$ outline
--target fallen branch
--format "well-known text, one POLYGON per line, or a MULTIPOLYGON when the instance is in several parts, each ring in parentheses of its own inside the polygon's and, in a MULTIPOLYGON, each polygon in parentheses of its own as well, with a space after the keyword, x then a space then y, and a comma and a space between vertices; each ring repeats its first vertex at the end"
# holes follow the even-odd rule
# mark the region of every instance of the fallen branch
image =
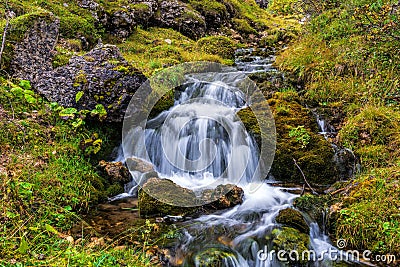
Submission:
POLYGON ((294 163, 297 168, 298 168, 302 175, 305 182, 314 195, 318 195, 318 194, 311 186, 308 182, 306 178, 304 173, 300 167, 297 163, 297 161, 293 158, 294 163))

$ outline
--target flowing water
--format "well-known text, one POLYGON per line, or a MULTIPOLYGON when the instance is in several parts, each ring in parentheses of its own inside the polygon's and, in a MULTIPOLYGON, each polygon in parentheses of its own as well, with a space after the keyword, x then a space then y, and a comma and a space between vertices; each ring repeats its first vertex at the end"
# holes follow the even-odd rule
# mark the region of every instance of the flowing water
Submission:
MULTIPOLYGON (((147 122, 145 134, 139 138, 145 138, 143 146, 138 145, 124 151, 126 157, 135 156, 152 162, 160 176, 168 178, 180 185, 196 191, 208 188, 212 188, 221 183, 234 183, 244 189, 244 200, 242 204, 225 211, 203 216, 186 222, 182 236, 174 249, 176 258, 175 262, 187 266, 289 266, 273 256, 265 257, 266 253, 272 250, 273 243, 271 237, 275 229, 282 227, 274 221, 279 211, 292 206, 293 201, 298 195, 289 193, 281 188, 268 185, 262 178, 257 167, 260 159, 259 150, 253 137, 249 135, 236 115, 237 111, 248 105, 246 94, 236 88, 245 77, 245 73, 264 72, 277 72, 272 68, 273 56, 263 57, 252 55, 253 50, 239 50, 236 64, 238 69, 231 68, 221 73, 205 73, 186 76, 187 81, 178 93, 173 107, 147 122)), ((314 250, 318 256, 323 250, 334 249, 327 236, 322 233, 316 223, 308 222, 310 229, 310 250, 314 250)), ((319 261, 312 262, 307 266, 332 266, 332 262, 325 257, 319 261)), ((129 135, 134 139, 135 133, 144 129, 133 129, 129 135)), ((130 194, 134 194, 135 190, 131 189, 130 194)))

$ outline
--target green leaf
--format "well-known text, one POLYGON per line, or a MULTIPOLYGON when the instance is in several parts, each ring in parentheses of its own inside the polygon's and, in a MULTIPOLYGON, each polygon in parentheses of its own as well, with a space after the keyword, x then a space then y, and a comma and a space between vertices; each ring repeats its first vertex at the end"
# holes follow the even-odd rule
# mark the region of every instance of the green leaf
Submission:
POLYGON ((25 238, 26 237, 21 237, 21 240, 20 245, 18 249, 18 251, 22 254, 26 254, 29 248, 29 245, 25 238))
POLYGON ((30 81, 26 80, 21 80, 19 84, 19 86, 27 90, 31 89, 31 86, 30 81))
POLYGON ((45 224, 45 229, 50 233, 58 235, 59 233, 55 228, 48 224, 45 224))
POLYGON ((75 99, 76 103, 78 103, 78 102, 82 97, 84 94, 84 92, 82 91, 80 91, 76 94, 75 99))
POLYGON ((70 211, 72 210, 72 207, 69 205, 63 208, 65 209, 63 210, 70 211))
POLYGON ((59 112, 59 116, 62 117, 74 117, 77 112, 77 109, 75 108, 66 108, 64 109, 59 112))
POLYGON ((106 118, 107 114, 107 112, 102 104, 97 104, 94 110, 91 111, 91 115, 93 116, 98 115, 100 120, 102 120, 106 118))
POLYGON ((23 89, 20 87, 14 87, 13 88, 12 87, 10 91, 14 96, 21 97, 22 97, 23 93, 23 89))
POLYGON ((81 118, 77 118, 76 121, 72 122, 72 126, 75 128, 79 128, 80 126, 85 124, 83 120, 81 118))
POLYGON ((36 102, 36 98, 31 95, 27 94, 24 95, 26 101, 30 104, 35 104, 36 102))

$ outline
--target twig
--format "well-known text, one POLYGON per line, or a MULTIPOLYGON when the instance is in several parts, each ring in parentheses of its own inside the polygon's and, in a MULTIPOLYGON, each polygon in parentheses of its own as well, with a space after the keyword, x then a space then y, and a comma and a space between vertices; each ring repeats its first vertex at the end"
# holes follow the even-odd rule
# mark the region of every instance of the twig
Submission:
POLYGON ((8 28, 9 24, 10 18, 7 14, 6 16, 6 24, 4 30, 2 39, 2 43, 0 51, 0 65, 1 63, 2 56, 4 49, 5 45, 5 41, 8 28))
POLYGON ((302 175, 305 182, 314 195, 318 195, 318 194, 311 186, 308 182, 305 176, 305 175, 300 167, 297 163, 297 161, 293 158, 294 163, 297 168, 298 168, 302 175))
POLYGON ((305 184, 303 184, 302 190, 300 196, 303 196, 305 192, 305 184))
POLYGON ((332 195, 332 196, 344 191, 349 188, 345 187, 343 188, 341 188, 329 194, 331 195, 332 195))

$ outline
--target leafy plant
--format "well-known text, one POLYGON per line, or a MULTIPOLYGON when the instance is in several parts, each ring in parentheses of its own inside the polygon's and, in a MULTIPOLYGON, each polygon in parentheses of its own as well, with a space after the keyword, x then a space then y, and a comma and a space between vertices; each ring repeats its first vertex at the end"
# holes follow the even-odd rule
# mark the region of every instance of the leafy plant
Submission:
POLYGON ((84 92, 82 91, 80 91, 76 94, 75 99, 76 103, 78 103, 80 99, 81 99, 84 94, 84 92))
POLYGON ((98 116, 101 121, 105 119, 107 116, 107 112, 103 105, 101 104, 97 104, 95 108, 91 112, 91 116, 98 116))
POLYGON ((293 127, 289 132, 289 137, 295 137, 296 141, 300 143, 302 146, 300 147, 304 148, 308 145, 311 139, 311 137, 307 130, 304 126, 293 127))

